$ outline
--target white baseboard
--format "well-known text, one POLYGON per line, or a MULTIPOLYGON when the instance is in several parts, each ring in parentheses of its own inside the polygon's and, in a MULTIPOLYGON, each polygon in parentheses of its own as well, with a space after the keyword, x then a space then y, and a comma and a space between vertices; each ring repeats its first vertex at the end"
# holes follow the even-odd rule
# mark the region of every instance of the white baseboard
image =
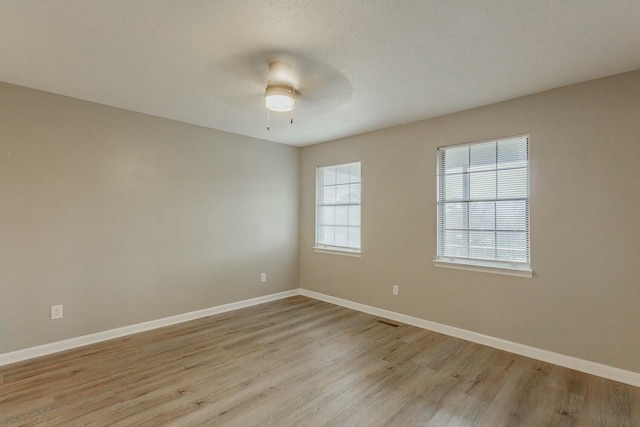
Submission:
POLYGON ((176 324, 204 317, 231 311, 297 295, 301 295, 377 316, 385 318, 495 348, 590 374, 635 386, 640 388, 640 373, 634 372, 541 349, 426 320, 340 298, 304 289, 291 290, 227 304, 114 329, 6 353, 0 355, 0 366, 6 365, 120 337, 176 324))
POLYGON ((334 304, 380 317, 385 318, 469 341, 568 368, 634 386, 640 387, 640 373, 621 369, 602 364, 525 345, 434 322, 367 305, 305 289, 300 289, 300 295, 334 304))
POLYGON ((196 319, 239 309, 297 295, 301 292, 298 288, 291 290, 226 304, 168 317, 118 328, 37 346, 2 354, 0 354, 0 366, 14 363, 71 349, 154 329, 176 324, 196 319))

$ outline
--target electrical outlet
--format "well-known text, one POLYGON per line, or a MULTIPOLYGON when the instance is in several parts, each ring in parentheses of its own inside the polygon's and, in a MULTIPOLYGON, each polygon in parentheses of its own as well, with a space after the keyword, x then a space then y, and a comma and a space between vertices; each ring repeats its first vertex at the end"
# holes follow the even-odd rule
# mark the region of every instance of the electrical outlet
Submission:
POLYGON ((51 318, 52 320, 59 319, 63 318, 63 305, 53 305, 55 306, 51 306, 51 318))
POLYGON ((399 286, 395 285, 393 285, 392 290, 393 295, 398 295, 399 293, 399 286))
POLYGON ((261 274, 260 278, 261 282, 266 282, 267 280, 267 273, 261 273, 261 274))

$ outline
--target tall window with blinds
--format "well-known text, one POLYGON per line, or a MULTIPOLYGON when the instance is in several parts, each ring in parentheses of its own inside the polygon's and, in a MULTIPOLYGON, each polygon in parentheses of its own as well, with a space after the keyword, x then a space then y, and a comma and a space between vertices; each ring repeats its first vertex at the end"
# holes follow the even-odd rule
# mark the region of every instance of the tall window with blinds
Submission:
POLYGON ((530 272, 530 251, 529 150, 529 136, 518 136, 491 141, 440 148, 438 163, 438 237, 437 252, 439 261, 500 269, 519 270, 530 272))
POLYGON ((361 246, 361 162, 352 163, 321 167, 317 167, 316 190, 316 248, 355 253, 359 253, 361 246))

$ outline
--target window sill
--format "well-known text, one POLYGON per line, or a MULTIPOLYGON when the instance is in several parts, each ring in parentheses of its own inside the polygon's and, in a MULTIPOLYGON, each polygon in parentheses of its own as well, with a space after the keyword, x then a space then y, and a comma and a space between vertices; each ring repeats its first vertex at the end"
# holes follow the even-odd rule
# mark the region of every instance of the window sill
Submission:
POLYGON ((434 260, 435 266, 445 268, 465 270, 472 271, 506 275, 529 278, 533 278, 533 270, 527 267, 519 268, 512 268, 507 266, 489 265, 480 262, 466 261, 456 261, 434 260))
POLYGON ((319 253, 332 254, 345 256, 356 257, 361 258, 361 250, 343 249, 323 247, 313 247, 314 252, 319 253))

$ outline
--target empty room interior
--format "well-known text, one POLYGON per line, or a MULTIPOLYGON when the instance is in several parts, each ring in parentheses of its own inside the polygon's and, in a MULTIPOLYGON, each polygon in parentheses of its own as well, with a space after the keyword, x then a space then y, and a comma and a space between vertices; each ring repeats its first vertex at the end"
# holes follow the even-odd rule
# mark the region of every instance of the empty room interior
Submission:
POLYGON ((220 1, 212 0, 0 0, 0 426, 168 425, 302 426, 640 426, 640 2, 625 0, 448 1, 434 0, 220 1))

